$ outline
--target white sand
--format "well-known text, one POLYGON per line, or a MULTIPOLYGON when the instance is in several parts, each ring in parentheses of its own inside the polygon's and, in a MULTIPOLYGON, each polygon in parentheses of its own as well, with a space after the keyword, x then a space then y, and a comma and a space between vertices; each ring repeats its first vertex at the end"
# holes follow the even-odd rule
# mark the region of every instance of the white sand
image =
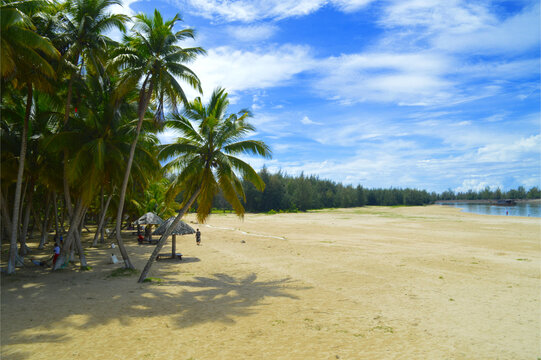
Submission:
MULTIPOLYGON (((184 253, 186 261, 161 261, 155 264, 149 276, 163 279, 161 283, 137 284, 137 277, 113 278, 107 276, 119 265, 107 264, 107 254, 114 252, 120 258, 118 249, 87 249, 88 259, 94 270, 82 273, 76 270, 51 273, 34 266, 22 269, 14 276, 2 276, 1 313, 1 359, 337 359, 535 359, 541 355, 541 309, 540 305, 541 219, 535 218, 501 217, 467 214, 453 208, 431 207, 343 209, 299 214, 247 215, 242 222, 232 215, 212 215, 207 225, 198 225, 202 232, 202 246, 196 247, 194 235, 177 238, 177 249, 184 253)), ((136 245, 136 236, 125 234, 129 252, 138 269, 142 269, 153 247, 136 245)), ((168 243, 162 252, 171 251, 168 243)))

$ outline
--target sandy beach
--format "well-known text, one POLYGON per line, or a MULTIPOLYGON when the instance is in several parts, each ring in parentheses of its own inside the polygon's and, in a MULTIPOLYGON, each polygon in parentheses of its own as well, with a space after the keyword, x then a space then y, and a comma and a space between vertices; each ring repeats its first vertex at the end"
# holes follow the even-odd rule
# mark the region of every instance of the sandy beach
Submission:
MULTIPOLYGON (((202 246, 196 246, 194 236, 177 237, 177 250, 184 254, 184 261, 164 260, 154 265, 149 276, 161 280, 138 285, 136 276, 112 277, 111 272, 119 266, 108 263, 110 253, 121 254, 105 245, 86 251, 91 271, 80 272, 74 264, 71 269, 52 273, 29 262, 13 276, 2 275, 1 302, 1 359, 337 359, 536 359, 541 356, 541 218, 486 216, 463 213, 458 209, 435 205, 424 207, 374 207, 328 210, 294 214, 247 214, 243 221, 230 214, 212 214, 207 224, 194 224, 195 218, 189 215, 185 221, 202 230, 202 246)), ((131 257, 138 269, 142 269, 154 246, 137 244, 136 236, 126 232, 124 237, 131 257)), ((45 251, 36 253, 36 258, 45 258, 52 252, 50 243, 45 251)), ((2 244, 2 262, 4 266, 7 246, 2 244)), ((161 252, 171 251, 169 241, 161 252)), ((88 242, 92 234, 84 232, 88 242)))

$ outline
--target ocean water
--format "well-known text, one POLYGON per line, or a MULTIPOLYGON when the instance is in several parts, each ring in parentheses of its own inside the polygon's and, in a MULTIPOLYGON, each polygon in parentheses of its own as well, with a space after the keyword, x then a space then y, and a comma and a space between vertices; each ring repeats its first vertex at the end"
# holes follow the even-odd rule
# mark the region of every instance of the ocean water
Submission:
POLYGON ((486 204, 474 204, 457 202, 455 203, 446 203, 445 206, 450 206, 460 208, 465 212, 467 212, 484 215, 514 216, 533 217, 541 217, 541 204, 537 203, 536 204, 530 203, 519 203, 513 206, 501 206, 486 204))

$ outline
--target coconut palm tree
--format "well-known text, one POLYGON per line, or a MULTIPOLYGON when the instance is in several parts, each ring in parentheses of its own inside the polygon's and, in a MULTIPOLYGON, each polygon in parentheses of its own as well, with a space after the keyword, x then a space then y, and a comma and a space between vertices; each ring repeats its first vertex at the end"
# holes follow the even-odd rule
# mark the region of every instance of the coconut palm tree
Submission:
POLYGON ((133 36, 125 36, 125 46, 121 47, 113 62, 126 69, 126 76, 123 81, 127 88, 133 88, 137 83, 142 82, 139 94, 138 111, 138 120, 135 138, 132 143, 122 185, 120 189, 120 197, 116 220, 116 237, 126 268, 134 268, 125 250, 120 232, 127 187, 136 146, 145 114, 148 108, 153 94, 157 103, 157 117, 163 117, 163 110, 165 102, 174 109, 179 101, 187 103, 184 91, 176 78, 184 81, 201 92, 200 82, 195 73, 183 64, 194 59, 199 54, 203 54, 204 50, 198 47, 192 48, 182 48, 175 43, 187 38, 194 38, 194 31, 188 28, 174 33, 173 28, 181 19, 178 13, 172 20, 164 21, 159 11, 155 10, 154 15, 151 19, 143 14, 136 15, 133 36))
POLYGON ((76 73, 76 70, 81 71, 84 66, 80 66, 81 55, 87 67, 89 66, 101 73, 105 65, 103 60, 109 45, 114 42, 103 34, 107 31, 116 28, 124 32, 125 30, 125 24, 129 19, 126 15, 118 14, 111 14, 106 11, 111 5, 122 5, 122 0, 68 0, 64 5, 63 9, 66 13, 62 18, 60 31, 65 43, 67 43, 68 49, 63 55, 64 65, 68 70, 69 76, 68 87, 64 119, 64 125, 68 121, 72 97, 72 88, 76 73))
POLYGON ((182 115, 173 115, 167 125, 183 133, 176 143, 163 146, 159 157, 163 159, 171 159, 165 168, 179 170, 178 175, 171 187, 171 196, 175 196, 180 190, 184 190, 184 198, 180 212, 170 227, 160 239, 139 278, 139 282, 144 281, 152 265, 171 232, 177 225, 189 208, 197 201, 197 219, 203 223, 210 213, 213 197, 220 191, 233 208, 237 215, 243 217, 244 209, 240 199, 246 200, 240 177, 252 182, 261 192, 266 185, 256 172, 249 164, 235 156, 239 154, 251 154, 270 158, 271 152, 268 146, 261 141, 243 139, 256 128, 246 121, 252 114, 247 110, 242 110, 236 114, 226 114, 229 103, 225 90, 219 88, 214 91, 208 104, 204 105, 199 97, 192 102, 186 105, 182 115), (197 123, 197 128, 192 127, 192 122, 197 123))
MULTIPOLYGON (((72 229, 78 228, 77 217, 84 213, 100 189, 107 185, 112 192, 112 184, 118 184, 122 178, 122 170, 125 160, 125 153, 128 152, 134 135, 132 120, 136 115, 136 103, 133 99, 135 95, 122 98, 119 94, 120 89, 114 78, 90 73, 86 77, 84 92, 85 96, 78 111, 78 116, 74 117, 62 132, 52 137, 49 141, 49 149, 59 151, 65 148, 70 148, 70 155, 67 162, 66 171, 76 203, 71 222, 70 229, 61 251, 61 255, 57 261, 57 268, 61 266, 67 256, 73 241, 78 242, 76 233, 72 229)), ((139 182, 146 182, 145 174, 160 166, 155 156, 157 152, 151 150, 157 143, 157 138, 150 136, 145 136, 144 140, 139 142, 135 152, 136 164, 132 177, 136 177, 139 182)), ((80 266, 85 267, 83 259, 80 266)))
POLYGON ((34 85, 44 90, 50 90, 48 80, 56 75, 48 61, 52 58, 58 58, 60 54, 54 47, 49 40, 37 34, 31 20, 31 16, 40 9, 43 3, 32 1, 27 3, 21 2, 11 2, 3 1, 0 8, 1 50, 1 66, 2 82, 9 77, 14 89, 25 88, 26 92, 26 105, 24 117, 16 185, 13 206, 13 213, 11 226, 10 253, 7 270, 8 274, 15 273, 16 246, 19 221, 19 213, 24 166, 26 153, 28 128, 31 113, 34 85))

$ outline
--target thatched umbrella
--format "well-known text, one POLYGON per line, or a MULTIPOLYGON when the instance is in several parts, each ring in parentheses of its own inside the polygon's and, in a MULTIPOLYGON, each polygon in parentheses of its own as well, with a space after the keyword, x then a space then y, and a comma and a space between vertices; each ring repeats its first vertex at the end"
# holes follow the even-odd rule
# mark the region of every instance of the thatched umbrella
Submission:
POLYGON ((152 212, 148 212, 142 216, 137 220, 134 223, 138 225, 159 225, 163 223, 164 222, 159 216, 152 212))
MULTIPOLYGON (((148 212, 142 216, 137 220, 134 222, 137 226, 137 234, 140 235, 140 225, 146 225, 147 227, 152 225, 159 225, 163 223, 163 219, 162 219, 156 214, 152 212, 148 212)), ((145 231, 145 237, 149 236, 148 237, 148 240, 151 241, 151 232, 146 232, 151 230, 150 226, 147 231, 145 231)))
MULTIPOLYGON (((176 257, 176 235, 181 235, 194 234, 195 230, 190 226, 184 222, 180 221, 172 232, 172 253, 171 257, 174 258, 176 257)), ((162 223, 153 233, 155 235, 163 235, 165 232, 171 225, 175 219, 175 215, 162 223)))

